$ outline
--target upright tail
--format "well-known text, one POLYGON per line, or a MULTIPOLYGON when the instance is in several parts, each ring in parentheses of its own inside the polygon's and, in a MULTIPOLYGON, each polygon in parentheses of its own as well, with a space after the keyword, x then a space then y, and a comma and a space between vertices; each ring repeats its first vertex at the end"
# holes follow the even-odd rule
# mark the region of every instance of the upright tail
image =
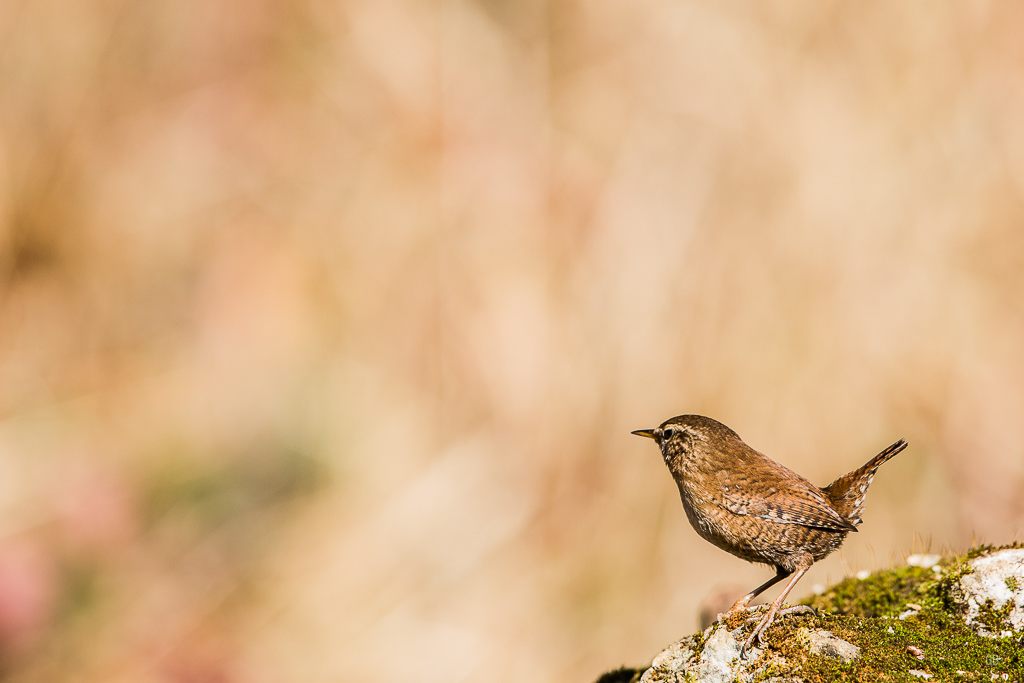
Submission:
POLYGON ((884 463, 906 448, 908 444, 905 439, 900 439, 873 458, 860 468, 840 477, 823 490, 841 515, 855 525, 861 524, 861 515, 863 511, 866 493, 878 468, 884 463))

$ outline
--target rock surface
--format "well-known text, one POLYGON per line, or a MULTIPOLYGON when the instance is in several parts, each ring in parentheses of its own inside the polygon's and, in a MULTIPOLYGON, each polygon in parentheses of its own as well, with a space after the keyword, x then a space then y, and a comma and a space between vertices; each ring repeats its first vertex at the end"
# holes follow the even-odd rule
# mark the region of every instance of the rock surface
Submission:
POLYGON ((979 634, 986 637, 994 637, 1005 635, 1007 631, 1021 631, 1024 627, 1024 549, 1008 549, 973 559, 969 563, 973 571, 960 579, 959 586, 963 601, 967 606, 966 622, 976 628, 979 634), (1000 612, 1006 612, 1005 617, 1001 617, 1000 612), (989 618, 984 618, 986 612, 989 618))
MULTIPOLYGON (((751 648, 743 661, 739 657, 739 649, 747 635, 742 627, 731 631, 724 623, 707 629, 703 648, 698 648, 696 636, 690 636, 669 646, 652 661, 652 665, 640 678, 641 683, 680 683, 684 681, 699 681, 703 683, 729 683, 733 681, 744 683, 759 678, 770 669, 778 669, 786 664, 786 659, 777 653, 766 653, 760 648, 751 648)), ((850 662, 860 656, 860 648, 822 629, 800 629, 797 635, 797 642, 810 653, 843 662, 850 662)))
POLYGON ((651 666, 640 679, 641 683, 674 683, 691 680, 724 683, 738 680, 744 682, 749 681, 761 668, 751 666, 758 658, 761 651, 753 647, 745 660, 739 660, 739 649, 744 639, 742 627, 731 631, 725 624, 711 626, 705 633, 704 647, 700 649, 699 657, 695 657, 696 638, 691 636, 671 645, 654 659, 651 666))
POLYGON ((818 610, 815 616, 785 616, 770 628, 763 647, 750 649, 745 660, 739 659, 739 648, 752 627, 738 614, 699 633, 683 638, 660 653, 649 667, 619 669, 603 683, 753 682, 791 683, 806 681, 870 680, 901 673, 903 680, 1024 680, 1024 558, 1024 548, 1018 543, 1003 548, 979 547, 959 557, 913 556, 906 565, 847 579, 825 591, 817 591, 807 601, 818 610))
POLYGON ((650 667, 641 678, 642 683, 650 683, 657 680, 674 681, 678 672, 684 672, 693 659, 696 646, 696 639, 693 635, 674 643, 656 656, 653 660, 650 667))
POLYGON ((822 629, 811 631, 801 630, 797 636, 802 639, 810 653, 849 663, 860 656, 860 648, 855 645, 837 637, 829 631, 822 629))

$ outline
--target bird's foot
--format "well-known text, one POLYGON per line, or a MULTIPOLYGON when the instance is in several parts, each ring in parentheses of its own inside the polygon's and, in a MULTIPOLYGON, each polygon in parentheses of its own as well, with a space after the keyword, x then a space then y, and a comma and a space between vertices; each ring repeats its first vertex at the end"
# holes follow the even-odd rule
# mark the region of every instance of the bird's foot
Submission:
MULTIPOLYGON (((771 604, 757 604, 759 605, 754 605, 744 608, 746 612, 751 613, 761 612, 764 608, 769 608, 771 604)), ((760 614, 754 614, 754 616, 749 617, 746 621, 746 623, 750 623, 756 621, 758 621, 763 618, 760 614)))
POLYGON ((753 631, 740 648, 739 656, 740 660, 745 659, 745 656, 753 644, 762 645, 761 634, 774 619, 774 615, 771 612, 761 619, 753 631))
MULTIPOLYGON (((744 604, 739 606, 735 605, 727 611, 717 615, 714 623, 718 623, 723 624, 732 617, 740 613, 754 613, 762 610, 764 608, 771 606, 768 604, 760 604, 748 606, 744 604)), ((747 619, 745 623, 749 623, 756 620, 760 619, 761 615, 756 615, 747 619)))
POLYGON ((776 611, 771 611, 763 617, 754 616, 746 621, 749 623, 759 619, 759 622, 750 635, 741 647, 739 655, 740 659, 744 659, 746 653, 754 644, 761 645, 763 644, 761 636, 765 631, 773 622, 776 616, 791 614, 816 614, 815 610, 809 606, 805 605, 796 605, 780 609, 776 611))

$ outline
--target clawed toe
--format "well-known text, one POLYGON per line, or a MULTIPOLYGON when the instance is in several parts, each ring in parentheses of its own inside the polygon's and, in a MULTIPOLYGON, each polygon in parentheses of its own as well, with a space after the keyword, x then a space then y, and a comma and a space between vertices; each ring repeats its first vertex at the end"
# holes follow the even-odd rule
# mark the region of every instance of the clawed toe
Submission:
MULTIPOLYGON (((717 614, 716 618, 714 623, 723 623, 732 616, 741 612, 757 612, 770 605, 762 604, 750 606, 734 606, 726 612, 717 614)), ((760 619, 761 615, 755 615, 746 619, 746 623, 760 619)))
MULTIPOLYGON (((739 658, 744 660, 746 652, 754 645, 763 645, 762 635, 767 628, 772 624, 777 616, 789 614, 816 614, 814 609, 806 605, 797 605, 777 610, 775 613, 770 612, 765 617, 755 616, 746 620, 748 624, 754 621, 759 621, 753 631, 740 648, 739 658)), ((765 605, 760 605, 748 609, 752 610, 765 605)))
POLYGON ((747 652, 753 644, 762 645, 761 634, 774 619, 771 618, 771 613, 765 617, 761 618, 750 635, 743 644, 740 649, 739 655, 740 659, 744 659, 747 652))
MULTIPOLYGON (((757 612, 762 611, 762 608, 768 608, 771 606, 767 604, 760 604, 745 608, 749 612, 757 612)), ((755 614, 755 615, 747 618, 746 623, 748 624, 757 621, 761 620, 763 617, 759 614, 755 614)))
POLYGON ((806 614, 817 615, 817 612, 811 607, 807 605, 794 605, 780 610, 779 615, 796 614, 806 614))
POLYGON ((746 640, 740 648, 739 657, 740 659, 744 659, 747 652, 755 642, 760 646, 762 643, 760 635, 760 627, 757 627, 746 640))

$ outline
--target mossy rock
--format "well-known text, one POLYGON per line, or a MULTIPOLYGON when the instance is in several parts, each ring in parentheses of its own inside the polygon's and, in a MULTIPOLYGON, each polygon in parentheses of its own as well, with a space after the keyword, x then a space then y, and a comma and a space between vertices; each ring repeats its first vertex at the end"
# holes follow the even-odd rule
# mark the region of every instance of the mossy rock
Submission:
MULTIPOLYGON (((695 681, 803 681, 807 683, 831 681, 981 681, 1006 680, 1024 683, 1024 630, 1019 629, 1019 612, 1010 620, 1011 612, 1024 604, 1024 562, 1013 574, 999 580, 1005 594, 996 602, 965 595, 963 577, 973 574, 977 559, 1024 547, 1019 543, 998 548, 978 547, 961 556, 947 556, 925 566, 903 566, 876 572, 862 579, 850 578, 803 602, 818 611, 816 615, 782 616, 766 631, 762 648, 752 651, 746 660, 739 660, 730 648, 708 655, 707 646, 711 638, 732 647, 731 641, 741 642, 752 627, 739 615, 676 643, 645 667, 619 669, 600 678, 598 683, 645 683, 695 681), (825 633, 860 649, 858 655, 848 661, 825 654, 814 654, 808 646, 808 635, 825 633), (713 667, 705 661, 718 656, 713 667)), ((1015 562, 1024 555, 1018 552, 1001 554, 1015 562)))

